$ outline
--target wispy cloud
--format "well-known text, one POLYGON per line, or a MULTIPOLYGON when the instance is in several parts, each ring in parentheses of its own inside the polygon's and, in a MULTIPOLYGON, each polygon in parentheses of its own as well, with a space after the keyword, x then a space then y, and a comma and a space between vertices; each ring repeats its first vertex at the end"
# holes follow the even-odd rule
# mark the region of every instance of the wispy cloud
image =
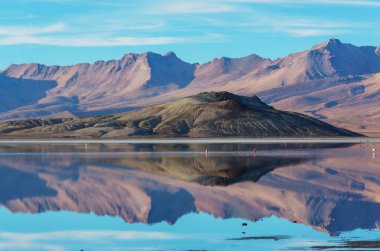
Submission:
POLYGON ((28 20, 37 18, 37 16, 29 14, 30 15, 14 15, 0 16, 0 20, 28 20))
POLYGON ((66 30, 66 25, 62 23, 56 23, 51 25, 43 26, 0 26, 0 36, 20 36, 33 35, 44 34, 61 32, 65 30, 66 30))
POLYGON ((89 231, 59 231, 53 232, 31 233, 4 232, 0 232, 0 250, 32 250, 62 251, 67 249, 61 243, 70 243, 72 244, 78 242, 82 243, 86 242, 92 245, 101 242, 113 243, 116 241, 141 240, 172 240, 184 238, 189 238, 185 235, 165 232, 150 232, 128 231, 98 231, 100 230, 93 231, 87 230, 89 231))
POLYGON ((9 36, 7 37, 0 38, 0 45, 15 45, 26 44, 43 45, 62 46, 66 46, 70 47, 74 46, 79 47, 112 46, 126 46, 149 45, 157 45, 178 43, 191 42, 196 41, 196 38, 174 37, 128 37, 120 36, 122 37, 90 36, 23 36, 9 36))
POLYGON ((372 0, 374 1, 368 0, 310 0, 306 1, 302 0, 222 0, 223 2, 234 3, 242 3, 263 4, 275 4, 296 5, 300 5, 321 4, 342 5, 351 5, 370 6, 380 6, 380 2, 377 0, 372 0))
POLYGON ((119 18, 105 18, 107 19, 103 19, 101 24, 97 24, 100 29, 111 31, 152 31, 150 30, 156 31, 164 27, 165 27, 165 22, 162 20, 147 21, 133 22, 123 20, 119 18))
POLYGON ((348 23, 340 22, 329 20, 323 19, 325 20, 299 17, 280 16, 276 16, 269 19, 270 18, 265 18, 261 21, 274 27, 291 27, 295 28, 299 27, 306 28, 339 28, 352 27, 353 25, 348 23))
POLYGON ((178 43, 209 42, 221 38, 216 34, 208 34, 200 36, 187 37, 179 36, 127 36, 120 34, 120 31, 133 30, 155 30, 162 26, 162 23, 150 24, 143 24, 135 26, 124 25, 110 20, 104 24, 103 31, 96 32, 92 31, 86 31, 83 29, 72 29, 63 23, 59 23, 43 26, 0 26, 0 45, 19 45, 24 44, 45 45, 75 47, 93 47, 97 46, 101 47, 112 46, 130 46, 153 45, 173 44, 178 43))
POLYGON ((293 36, 299 37, 318 36, 335 35, 345 33, 345 31, 343 30, 325 29, 287 29, 289 30, 285 30, 285 32, 293 36))
POLYGON ((72 3, 84 2, 84 0, 5 0, 3 1, 15 2, 19 2, 24 3, 28 2, 37 3, 57 3, 61 4, 72 3))
POLYGON ((204 1, 195 0, 191 1, 177 1, 174 3, 170 1, 161 2, 157 2, 153 5, 146 8, 147 13, 158 14, 189 14, 222 13, 236 11, 239 9, 235 5, 224 3, 220 1, 204 1))
POLYGON ((78 240, 82 241, 85 240, 89 241, 94 240, 98 240, 102 238, 107 238, 117 240, 146 239, 155 240, 169 240, 183 238, 184 235, 165 232, 151 232, 129 231, 112 231, 108 230, 104 231, 96 230, 89 230, 87 231, 57 231, 53 232, 31 233, 4 232, 0 232, 0 240, 17 241, 22 241, 26 242, 31 241, 63 240, 78 240))
POLYGON ((352 28, 353 25, 347 23, 328 20, 313 19, 300 17, 279 16, 269 19, 264 17, 261 23, 265 23, 268 26, 272 27, 272 31, 279 33, 284 33, 288 34, 292 36, 304 37, 317 36, 336 35, 346 33, 348 28, 352 28))
MULTIPOLYGON (((8 22, 8 26, 0 26, 0 45, 12 45, 29 44, 79 47, 92 46, 132 46, 174 44, 183 43, 221 42, 218 37, 209 34, 215 33, 224 34, 224 38, 244 37, 255 33, 297 37, 304 37, 334 35, 359 32, 361 27, 374 27, 376 24, 364 24, 359 22, 363 19, 346 17, 344 15, 328 16, 320 12, 324 8, 331 8, 331 5, 343 5, 362 6, 380 6, 380 1, 370 0, 256 0, 191 0, 179 0, 174 2, 170 0, 151 0, 138 2, 121 0, 109 1, 95 0, 91 1, 77 0, 13 0, 27 4, 44 1, 48 6, 56 3, 72 7, 78 3, 84 8, 88 7, 85 12, 74 12, 63 15, 43 17, 37 12, 28 14, 38 16, 32 23, 46 23, 46 20, 51 20, 52 24, 42 26, 22 25, 11 25, 22 21, 8 22), (303 16, 301 11, 305 6, 310 12, 310 7, 314 8, 318 5, 318 13, 303 16), (289 8, 283 5, 290 5, 297 6, 297 8, 289 8)), ((339 9, 339 6, 333 7, 339 9)))
MULTIPOLYGON (((233 4, 245 3, 262 4, 295 4, 299 5, 320 4, 348 5, 375 6, 380 6, 380 2, 377 0, 307 0, 309 1, 301 0, 210 0, 206 1, 196 0, 191 1, 183 0, 178 0, 174 3, 171 1, 165 0, 161 0, 158 4, 160 6, 163 1, 164 4, 162 9, 178 9, 182 10, 184 6, 185 7, 194 6, 201 6, 207 8, 203 11, 217 12, 221 12, 230 11, 234 10, 233 4), (178 8, 174 7, 178 4, 178 8), (219 4, 220 8, 216 8, 219 4), (170 7, 172 8, 165 8, 170 7)), ((124 1, 108 1, 110 2, 99 0, 86 1, 84 0, 12 0, 11 2, 35 2, 56 3, 60 4, 81 3, 85 3, 89 5, 117 6, 126 6, 130 5, 124 1)))
MULTIPOLYGON (((320 4, 331 4, 335 3, 346 4, 350 3, 354 4, 355 1, 345 0, 312 0, 308 1, 294 0, 212 0, 205 2, 196 1, 182 2, 181 0, 172 5, 166 2, 147 7, 147 10, 168 16, 180 14, 192 14, 193 23, 203 23, 197 21, 203 19, 205 24, 215 27, 233 29, 246 28, 245 33, 261 33, 284 34, 292 36, 317 36, 336 35, 346 33, 360 25, 359 23, 353 24, 352 22, 338 21, 331 18, 293 16, 291 15, 285 16, 279 11, 274 12, 272 11, 265 12, 256 10, 253 6, 244 5, 247 3, 265 4, 269 5, 278 4, 284 4, 288 5, 295 4, 301 5, 320 4), (220 12, 221 15, 215 15, 215 19, 212 15, 201 15, 204 13, 213 13, 220 12), (223 16, 224 13, 239 16, 232 20, 230 16, 223 16)), ((370 1, 363 1, 368 2, 373 3, 370 1)))
POLYGON ((379 6, 380 8, 380 3, 378 0, 374 1, 358 0, 315 0, 310 2, 315 3, 327 4, 344 5, 348 5, 365 6, 379 6))
POLYGON ((293 16, 284 16, 272 13, 268 13, 252 12, 249 18, 244 19, 239 22, 232 23, 222 20, 210 20, 207 22, 224 27, 233 27, 236 29, 242 29, 247 31, 245 32, 280 34, 287 34, 293 36, 315 36, 336 35, 346 33, 355 28, 360 28, 361 24, 354 24, 338 21, 316 18, 309 18, 293 16))

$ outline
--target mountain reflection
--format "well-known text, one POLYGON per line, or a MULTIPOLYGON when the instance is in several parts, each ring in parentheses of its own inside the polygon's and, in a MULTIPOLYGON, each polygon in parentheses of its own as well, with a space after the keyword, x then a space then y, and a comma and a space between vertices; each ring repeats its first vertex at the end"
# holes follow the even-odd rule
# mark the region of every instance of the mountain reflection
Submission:
POLYGON ((106 145, 94 145, 9 145, 0 147, 0 203, 12 211, 17 211, 34 213, 65 210, 69 211, 122 217, 127 222, 154 223, 164 221, 172 223, 185 214, 192 212, 206 212, 222 218, 238 217, 255 221, 267 216, 274 215, 312 226, 317 229, 335 235, 342 231, 348 231, 358 228, 377 228, 380 224, 380 206, 378 194, 380 190, 380 164, 378 160, 371 157, 367 148, 358 145, 342 147, 338 145, 253 145, 106 145), (257 155, 252 151, 257 148, 257 155))

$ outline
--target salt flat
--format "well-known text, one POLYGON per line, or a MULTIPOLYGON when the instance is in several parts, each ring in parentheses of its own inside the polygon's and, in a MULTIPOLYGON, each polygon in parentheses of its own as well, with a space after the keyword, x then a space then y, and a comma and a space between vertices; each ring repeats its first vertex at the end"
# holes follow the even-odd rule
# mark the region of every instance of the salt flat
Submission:
POLYGON ((8 139, 0 140, 0 144, 234 144, 238 143, 243 144, 257 144, 280 143, 380 143, 380 138, 376 137, 368 138, 363 137, 357 138, 350 138, 344 137, 346 138, 172 138, 158 139, 160 138, 128 139, 97 140, 91 139, 76 140, 68 139, 28 139, 15 139, 17 140, 8 139))

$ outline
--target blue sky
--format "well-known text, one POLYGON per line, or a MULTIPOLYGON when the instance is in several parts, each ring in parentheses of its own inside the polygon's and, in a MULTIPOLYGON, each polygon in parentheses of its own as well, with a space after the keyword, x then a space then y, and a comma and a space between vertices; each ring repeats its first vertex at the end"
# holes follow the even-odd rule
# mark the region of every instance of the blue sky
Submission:
POLYGON ((343 240, 375 240, 379 235, 379 231, 358 230, 343 233, 337 237, 331 237, 324 233, 316 231, 312 227, 300 224, 295 224, 287 220, 272 216, 256 222, 249 222, 247 227, 243 227, 241 224, 248 221, 238 218, 226 219, 217 218, 204 213, 197 214, 193 213, 182 216, 173 226, 163 222, 150 225, 139 223, 127 224, 121 219, 116 217, 98 216, 92 214, 83 214, 68 212, 48 212, 36 214, 12 213, 0 207, 0 214, 2 221, 0 228, 0 250, 37 250, 46 251, 85 250, 175 250, 200 249, 215 250, 261 250, 306 249, 311 246, 336 245, 341 245, 343 240), (225 239, 253 236, 277 236, 275 235, 291 237, 280 240, 263 240, 233 241, 225 239), (246 231, 246 235, 241 234, 242 230, 246 231), (202 221, 202 229, 198 226, 202 221))
POLYGON ((0 19, 0 70, 12 63, 24 63, 35 62, 65 65, 100 60, 119 59, 124 53, 151 51, 162 53, 173 51, 181 58, 189 62, 205 62, 221 56, 238 57, 254 53, 272 59, 305 49, 333 37, 358 45, 380 45, 380 1, 376 0, 232 0, 140 0, 136 1, 104 0, 1 0, 0 19))

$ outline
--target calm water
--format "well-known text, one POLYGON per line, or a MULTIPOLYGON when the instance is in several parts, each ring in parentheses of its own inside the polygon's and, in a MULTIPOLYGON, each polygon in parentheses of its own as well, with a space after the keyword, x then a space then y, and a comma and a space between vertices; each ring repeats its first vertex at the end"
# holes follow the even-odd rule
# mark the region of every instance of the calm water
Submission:
POLYGON ((75 144, 71 145, 45 144, 1 144, 0 149, 0 250, 212 250, 380 250, 380 157, 372 149, 380 150, 380 145, 318 144, 255 144, 166 145, 136 144, 75 144))

